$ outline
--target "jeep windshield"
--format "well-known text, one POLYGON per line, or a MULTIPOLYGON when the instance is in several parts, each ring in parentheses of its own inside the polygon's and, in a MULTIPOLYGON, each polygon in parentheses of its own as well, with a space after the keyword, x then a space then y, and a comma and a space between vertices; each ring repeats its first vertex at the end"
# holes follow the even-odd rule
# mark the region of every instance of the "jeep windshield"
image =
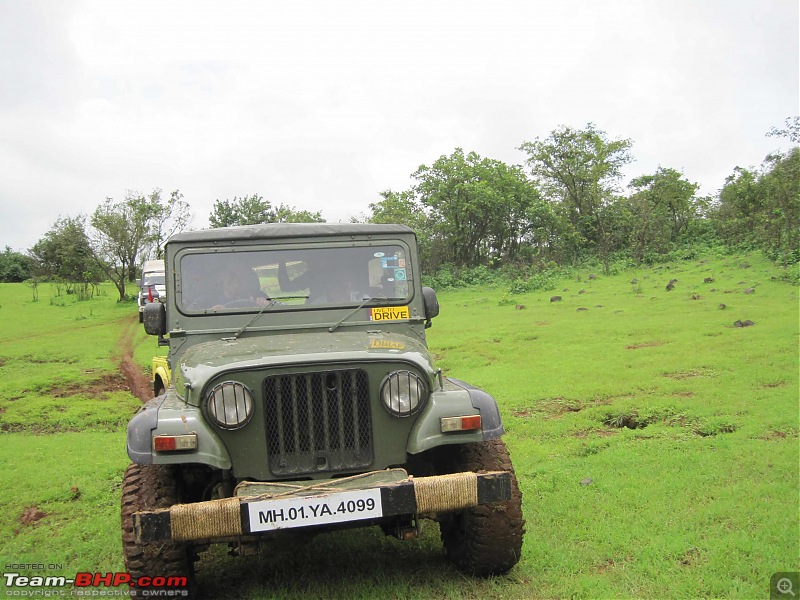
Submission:
POLYGON ((213 314, 221 312, 259 312, 266 306, 275 311, 357 307, 369 298, 375 304, 409 301, 413 293, 408 251, 403 245, 352 243, 346 246, 284 247, 270 249, 218 248, 186 252, 179 259, 179 305, 184 312, 198 314, 213 314))
POLYGON ((146 287, 158 285, 159 286, 165 286, 165 277, 164 273, 146 273, 143 278, 142 283, 142 287, 146 287))

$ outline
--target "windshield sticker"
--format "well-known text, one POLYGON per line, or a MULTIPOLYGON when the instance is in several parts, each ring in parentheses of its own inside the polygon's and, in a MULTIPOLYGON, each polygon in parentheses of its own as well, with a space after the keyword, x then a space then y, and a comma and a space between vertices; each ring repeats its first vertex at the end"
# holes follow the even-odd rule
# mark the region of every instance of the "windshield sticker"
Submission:
POLYGON ((399 281, 404 281, 407 279, 406 274, 406 269, 402 268, 398 268, 397 270, 396 268, 394 275, 395 275, 395 279, 399 281))
POLYGON ((373 256, 379 258, 384 257, 385 255, 385 253, 383 252, 375 252, 373 256))
POLYGON ((369 349, 390 349, 401 350, 405 349, 405 344, 401 342, 391 340, 381 339, 370 339, 369 349))
POLYGON ((408 306, 403 306, 401 307, 375 307, 370 310, 370 321, 384 321, 410 319, 408 306))

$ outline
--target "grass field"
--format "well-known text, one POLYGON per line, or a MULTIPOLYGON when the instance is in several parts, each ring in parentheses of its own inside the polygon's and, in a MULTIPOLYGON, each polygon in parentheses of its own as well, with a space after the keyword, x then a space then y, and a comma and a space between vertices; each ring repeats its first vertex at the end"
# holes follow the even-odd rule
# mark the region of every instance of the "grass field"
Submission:
MULTIPOLYGON (((584 271, 563 280, 555 291, 511 295, 503 288, 440 292, 442 311, 429 332, 429 343, 445 373, 485 388, 498 399, 522 492, 527 531, 521 563, 506 577, 478 581, 459 575, 444 558, 434 523, 425 523, 421 539, 401 543, 370 529, 319 536, 300 550, 230 559, 222 546, 210 550, 200 562, 199 579, 210 597, 471 598, 769 597, 769 576, 778 571, 800 571, 799 473, 798 288, 781 280, 785 272, 758 256, 722 256, 626 271, 610 277, 584 271), (734 327, 736 321, 753 320, 754 326, 734 327)), ((133 335, 136 360, 144 366, 159 348, 141 333, 134 304, 117 304, 110 293, 84 303, 61 297, 52 302, 43 288, 38 304, 24 285, 0 286, 0 561, 52 565, 45 574, 123 570, 119 537, 119 492, 125 464, 124 423, 138 406, 117 373, 120 340, 133 335)))

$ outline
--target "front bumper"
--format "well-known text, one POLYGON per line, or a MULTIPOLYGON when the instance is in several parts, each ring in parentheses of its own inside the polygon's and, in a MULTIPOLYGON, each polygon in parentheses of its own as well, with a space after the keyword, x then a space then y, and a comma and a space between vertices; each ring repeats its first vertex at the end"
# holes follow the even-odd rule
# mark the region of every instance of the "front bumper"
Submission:
POLYGON ((183 541, 221 541, 292 529, 326 529, 347 526, 368 526, 406 515, 427 516, 456 511, 478 505, 510 500, 511 496, 511 476, 509 472, 465 473, 414 478, 401 469, 391 469, 338 480, 327 480, 323 482, 261 483, 247 482, 238 486, 234 497, 195 503, 174 505, 165 509, 137 512, 132 516, 138 543, 148 543, 166 540, 183 541))

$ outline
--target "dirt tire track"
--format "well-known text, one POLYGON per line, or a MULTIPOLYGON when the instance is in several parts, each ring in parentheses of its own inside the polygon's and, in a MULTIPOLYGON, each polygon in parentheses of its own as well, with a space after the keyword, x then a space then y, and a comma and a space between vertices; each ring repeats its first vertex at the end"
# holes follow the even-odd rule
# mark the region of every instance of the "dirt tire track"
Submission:
POLYGON ((153 398, 152 384, 150 379, 135 362, 133 358, 133 342, 136 332, 136 328, 140 325, 133 315, 132 317, 123 319, 127 322, 124 326, 115 358, 119 363, 120 371, 125 378, 130 392, 144 403, 153 398))

